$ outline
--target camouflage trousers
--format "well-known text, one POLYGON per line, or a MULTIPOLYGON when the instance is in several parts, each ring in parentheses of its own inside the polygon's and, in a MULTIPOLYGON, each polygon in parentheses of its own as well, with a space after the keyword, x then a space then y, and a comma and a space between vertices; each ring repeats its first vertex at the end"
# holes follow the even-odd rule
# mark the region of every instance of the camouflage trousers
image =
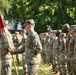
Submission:
POLYGON ((71 75, 73 71, 73 66, 74 68, 73 63, 73 55, 68 55, 67 58, 67 70, 69 75, 71 75))
POLYGON ((26 52, 22 53, 22 58, 23 70, 25 70, 25 53, 26 52))
POLYGON ((60 74, 67 75, 67 71, 65 70, 67 70, 67 66, 66 57, 64 53, 61 53, 59 56, 59 66, 58 66, 60 74))
POLYGON ((52 69, 55 71, 59 70, 57 68, 57 58, 58 54, 57 54, 56 50, 53 50, 53 62, 52 69))
POLYGON ((50 64, 52 59, 51 60, 52 56, 52 55, 50 51, 44 51, 44 56, 45 62, 46 64, 50 64))
POLYGON ((1 60, 1 75, 12 75, 11 71, 12 69, 12 59, 7 59, 9 60, 1 60))
POLYGON ((26 68, 25 74, 27 72, 28 75, 38 75, 39 64, 34 65, 36 64, 32 65, 27 65, 26 68))
POLYGON ((76 75, 76 54, 73 58, 72 65, 72 75, 76 75))

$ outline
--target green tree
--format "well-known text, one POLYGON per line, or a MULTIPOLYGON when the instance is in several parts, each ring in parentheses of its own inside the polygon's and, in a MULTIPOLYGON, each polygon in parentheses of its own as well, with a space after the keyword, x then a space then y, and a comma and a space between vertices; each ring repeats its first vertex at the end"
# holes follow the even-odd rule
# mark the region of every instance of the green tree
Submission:
MULTIPOLYGON (((5 9, 3 4, 2 7, 3 9, 1 10, 5 13, 5 17, 9 19, 11 19, 22 22, 23 24, 25 20, 28 19, 33 18, 35 20, 36 24, 35 30, 39 33, 42 32, 46 32, 47 30, 47 25, 49 25, 53 28, 51 29, 57 29, 61 28, 63 24, 68 23, 71 25, 71 24, 75 24, 76 22, 76 0, 8 0, 10 1, 6 0, 7 2, 6 9, 5 9)), ((0 0, 1 4, 6 3, 5 0, 3 0, 4 2, 1 1, 1 0, 0 0)))
POLYGON ((0 11, 5 17, 6 18, 8 17, 6 16, 10 13, 8 13, 10 8, 11 8, 11 6, 12 0, 0 0, 0 11))

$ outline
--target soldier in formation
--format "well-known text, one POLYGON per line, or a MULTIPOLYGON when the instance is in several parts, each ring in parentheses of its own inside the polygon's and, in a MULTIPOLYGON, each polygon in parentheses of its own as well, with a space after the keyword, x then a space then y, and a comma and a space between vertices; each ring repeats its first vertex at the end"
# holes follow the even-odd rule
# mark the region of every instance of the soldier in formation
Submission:
POLYGON ((41 43, 43 38, 45 39, 45 41, 43 44, 42 42, 42 47, 44 44, 43 51, 45 52, 42 56, 45 61, 45 65, 47 61, 48 63, 48 60, 46 60, 45 59, 47 58, 51 51, 51 56, 49 60, 52 65, 52 70, 54 73, 58 73, 59 71, 60 75, 75 75, 76 73, 76 71, 74 70, 76 70, 74 65, 76 64, 75 61, 76 59, 75 54, 76 56, 75 52, 75 48, 76 44, 75 46, 76 40, 76 34, 75 29, 76 31, 76 25, 71 25, 71 27, 68 23, 64 25, 63 24, 62 31, 62 32, 58 30, 56 31, 57 30, 53 30, 48 33, 50 37, 49 36, 50 40, 50 45, 49 44, 47 48, 46 46, 46 35, 45 37, 41 37, 41 43), (49 48, 49 53, 47 53, 48 48, 49 48), (47 56, 45 55, 46 53, 47 55, 47 56), (50 46, 50 49, 49 47, 50 46))
MULTIPOLYGON (((27 37, 26 32, 27 31, 23 29, 22 31, 21 29, 21 33, 22 39, 19 45, 21 45, 21 47, 25 46, 26 39, 27 37)), ((25 70, 25 60, 26 62, 25 57, 25 51, 24 53, 23 51, 22 56, 23 68, 24 72, 25 70)))
MULTIPOLYGON (((13 42, 15 47, 15 50, 17 50, 21 47, 17 46, 21 41, 20 38, 19 33, 20 32, 16 31, 13 38, 13 42)), ((20 65, 19 54, 16 54, 16 56, 17 64, 20 65)))

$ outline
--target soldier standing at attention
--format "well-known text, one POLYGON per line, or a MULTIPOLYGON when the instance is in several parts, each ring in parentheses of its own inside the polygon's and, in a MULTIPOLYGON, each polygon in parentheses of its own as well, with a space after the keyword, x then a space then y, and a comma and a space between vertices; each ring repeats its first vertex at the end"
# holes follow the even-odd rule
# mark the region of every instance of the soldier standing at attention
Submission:
POLYGON ((69 56, 70 60, 69 58, 71 65, 71 70, 69 74, 70 75, 75 75, 76 73, 76 67, 75 69, 76 65, 75 67, 76 63, 76 57, 75 59, 76 53, 76 27, 75 29, 76 26, 74 27, 72 24, 70 33, 72 36, 71 40, 70 38, 69 47, 69 56))
POLYGON ((53 68, 52 68, 54 73, 56 73, 54 74, 58 73, 57 69, 56 65, 57 67, 57 41, 58 37, 56 36, 56 32, 58 31, 54 30, 53 33, 53 68))
POLYGON ((2 34, 1 32, 1 38, 0 39, 1 39, 0 43, 1 41, 0 46, 1 44, 1 50, 0 48, 1 52, 1 58, 0 56, 1 60, 1 75, 13 75, 11 74, 12 64, 12 57, 9 51, 13 49, 14 48, 13 39, 12 41, 12 36, 8 30, 7 28, 8 24, 8 20, 6 20, 4 21, 5 25, 5 28, 4 26, 5 30, 3 29, 1 29, 2 34), (7 34, 7 39, 6 37, 7 34), (8 42, 7 40, 8 37, 8 42), (6 35, 5 33, 6 31, 6 35), (9 41, 9 45, 8 43, 9 41))
POLYGON ((76 28, 74 29, 73 38, 73 44, 72 45, 74 50, 73 51, 73 63, 72 61, 73 66, 72 64, 73 72, 74 74, 72 75, 75 75, 76 73, 76 28))
MULTIPOLYGON (((27 70, 26 70, 28 75, 38 75, 38 71, 40 63, 40 58, 41 60, 40 53, 42 49, 42 47, 39 37, 39 35, 34 31, 35 23, 33 19, 28 19, 30 20, 26 20, 25 23, 25 29, 28 34, 26 41, 25 50, 25 54, 26 64, 27 68, 26 66, 27 70)), ((21 53, 21 50, 17 50, 19 51, 11 51, 11 55, 13 52, 14 54, 21 53)))
POLYGON ((65 47, 66 43, 66 39, 65 36, 66 38, 66 33, 61 33, 59 37, 59 69, 60 75, 67 75, 66 72, 66 61, 65 63, 66 59, 65 53, 65 49, 66 45, 65 47))
POLYGON ((68 75, 71 71, 71 66, 70 57, 69 54, 70 56, 69 51, 70 51, 69 48, 69 44, 71 37, 70 33, 69 35, 70 29, 70 27, 68 23, 67 23, 63 25, 62 30, 65 34, 66 32, 66 49, 67 61, 67 69, 68 75))
POLYGON ((42 60, 43 64, 46 64, 45 55, 45 50, 44 52, 45 48, 46 35, 45 34, 47 33, 42 33, 41 35, 40 33, 40 38, 42 46, 42 53, 41 51, 42 60))
MULTIPOLYGON (((26 30, 22 29, 24 30, 20 30, 22 31, 20 32, 22 37, 22 39, 20 43, 21 47, 24 46, 25 46, 26 42, 25 44, 27 36, 26 34, 26 30)), ((22 53, 22 57, 23 67, 24 72, 25 70, 25 60, 26 62, 25 57, 25 53, 26 52, 22 53)))
MULTIPOLYGON (((21 47, 17 46, 20 42, 21 40, 20 39, 19 32, 16 31, 14 35, 13 41, 15 46, 16 50, 20 48, 21 47)), ((17 64, 20 65, 19 56, 17 53, 16 56, 17 64)))
POLYGON ((47 32, 45 43, 44 47, 45 45, 44 49, 45 48, 44 52, 45 56, 45 60, 46 66, 50 66, 50 63, 51 59, 50 61, 51 57, 51 46, 50 37, 48 33, 47 32))

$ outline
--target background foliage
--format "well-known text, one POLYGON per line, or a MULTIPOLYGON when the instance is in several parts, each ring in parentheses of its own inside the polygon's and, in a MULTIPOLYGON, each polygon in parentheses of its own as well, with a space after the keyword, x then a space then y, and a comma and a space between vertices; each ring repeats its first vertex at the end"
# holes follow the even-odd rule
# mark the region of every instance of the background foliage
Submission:
POLYGON ((76 0, 0 0, 0 8, 1 14, 2 12, 5 17, 5 19, 12 20, 12 19, 18 21, 22 22, 23 24, 25 20, 31 18, 33 18, 34 19, 36 23, 36 27, 35 29, 38 33, 47 31, 47 25, 49 25, 53 28, 51 29, 57 29, 61 28, 62 25, 66 23, 69 23, 70 25, 72 24, 76 24, 76 0))

